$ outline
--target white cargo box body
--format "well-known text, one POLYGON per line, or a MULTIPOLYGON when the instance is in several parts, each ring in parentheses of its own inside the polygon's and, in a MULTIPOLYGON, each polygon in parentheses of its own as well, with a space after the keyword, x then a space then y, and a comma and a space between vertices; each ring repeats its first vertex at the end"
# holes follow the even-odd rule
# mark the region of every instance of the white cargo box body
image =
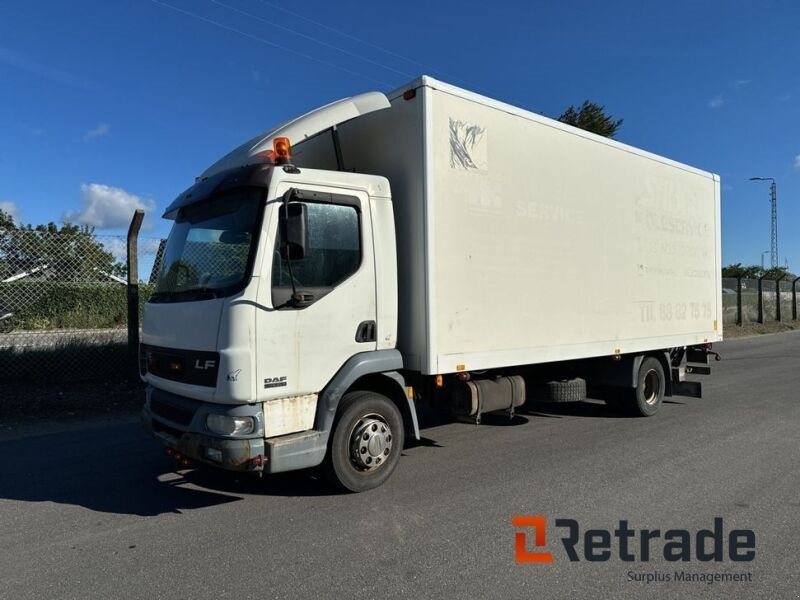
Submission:
POLYGON ((722 339, 720 217, 720 182, 715 175, 562 124, 552 120, 425 77, 390 95, 392 107, 353 120, 340 126, 346 168, 386 176, 391 182, 397 231, 400 323, 397 341, 409 368, 434 374, 629 353, 716 341, 722 339), (404 90, 416 89, 414 98, 404 99, 404 90))

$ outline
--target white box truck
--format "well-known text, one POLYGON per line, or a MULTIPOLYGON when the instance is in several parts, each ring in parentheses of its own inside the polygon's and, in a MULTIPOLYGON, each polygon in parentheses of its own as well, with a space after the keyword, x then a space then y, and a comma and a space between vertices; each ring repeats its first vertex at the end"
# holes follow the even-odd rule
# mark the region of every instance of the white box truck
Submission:
POLYGON ((373 92, 334 102, 257 136, 216 162, 168 207, 164 217, 175 220, 160 262, 155 292, 144 307, 141 372, 148 385, 144 424, 180 461, 262 474, 319 466, 346 490, 363 491, 383 483, 395 468, 406 436, 419 437, 417 407, 441 407, 474 421, 493 411, 512 415, 523 402, 584 400, 587 387, 633 415, 651 416, 669 394, 700 395, 699 383, 685 381, 686 372, 707 373, 711 343, 722 339, 720 260, 720 179, 708 173, 423 76, 389 95, 373 92))

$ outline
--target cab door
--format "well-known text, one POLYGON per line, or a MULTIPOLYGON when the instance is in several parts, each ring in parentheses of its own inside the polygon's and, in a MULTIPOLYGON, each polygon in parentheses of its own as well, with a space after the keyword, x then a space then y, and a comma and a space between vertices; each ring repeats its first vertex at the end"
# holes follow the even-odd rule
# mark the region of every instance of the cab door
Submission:
POLYGON ((376 293, 371 221, 368 195, 362 191, 322 186, 280 182, 272 199, 266 244, 271 253, 271 261, 266 253, 259 290, 256 326, 257 371, 260 401, 318 393, 353 354, 376 349, 376 293), (285 193, 292 191, 291 205, 304 204, 307 246, 305 256, 292 258, 285 250, 281 220, 287 213, 283 200, 285 193), (294 291, 305 298, 301 303, 291 302, 294 291))

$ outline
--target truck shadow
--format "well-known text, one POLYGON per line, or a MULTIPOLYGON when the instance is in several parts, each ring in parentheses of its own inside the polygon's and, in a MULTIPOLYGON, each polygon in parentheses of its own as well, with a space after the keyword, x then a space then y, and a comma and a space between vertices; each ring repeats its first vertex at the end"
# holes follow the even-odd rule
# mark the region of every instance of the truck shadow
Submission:
POLYGON ((606 405, 603 401, 588 400, 590 401, 558 403, 547 403, 539 402, 526 404, 524 412, 529 416, 549 418, 576 417, 605 418, 630 418, 622 410, 612 406, 606 405))
POLYGON ((204 490, 194 489, 181 485, 181 478, 170 474, 175 464, 147 439, 136 423, 94 429, 47 434, 0 442, 0 499, 28 502, 50 502, 84 507, 97 512, 146 516, 175 513, 238 501, 241 497, 204 490))
POLYGON ((276 496, 293 497, 345 495, 349 492, 336 488, 322 477, 319 469, 309 469, 291 472, 266 475, 261 478, 251 474, 238 474, 215 469, 195 469, 187 471, 183 474, 185 481, 202 488, 230 494, 242 494, 256 496, 276 496))
MULTIPOLYGON (((138 424, 132 423, 92 429, 45 434, 0 442, 0 499, 28 502, 50 502, 84 507, 93 511, 146 517, 194 510, 243 500, 245 495, 290 497, 336 495, 343 493, 326 482, 316 469, 266 476, 262 479, 210 469, 185 469, 177 472, 175 463, 141 431, 138 424)), ((624 414, 599 402, 590 401, 565 404, 528 404, 511 419, 504 415, 484 415, 482 427, 502 427, 523 425, 536 418, 561 418, 573 416, 597 418, 628 418, 624 414)), ((420 420, 423 437, 417 441, 408 441, 406 448, 440 448, 440 443, 424 434, 438 425, 459 424, 451 415, 428 415, 420 420)))

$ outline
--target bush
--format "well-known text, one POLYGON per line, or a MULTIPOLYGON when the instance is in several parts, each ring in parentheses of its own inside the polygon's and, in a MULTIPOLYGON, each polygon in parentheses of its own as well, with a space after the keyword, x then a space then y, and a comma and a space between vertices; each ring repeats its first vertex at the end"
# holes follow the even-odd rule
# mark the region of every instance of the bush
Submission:
MULTIPOLYGON (((13 324, 15 330, 47 330, 65 328, 87 329, 124 327, 127 322, 127 307, 126 286, 115 283, 82 283, 39 281, 21 281, 0 284, 0 302, 14 313, 13 324)), ((148 284, 139 285, 140 309, 152 293, 152 286, 148 284)))

